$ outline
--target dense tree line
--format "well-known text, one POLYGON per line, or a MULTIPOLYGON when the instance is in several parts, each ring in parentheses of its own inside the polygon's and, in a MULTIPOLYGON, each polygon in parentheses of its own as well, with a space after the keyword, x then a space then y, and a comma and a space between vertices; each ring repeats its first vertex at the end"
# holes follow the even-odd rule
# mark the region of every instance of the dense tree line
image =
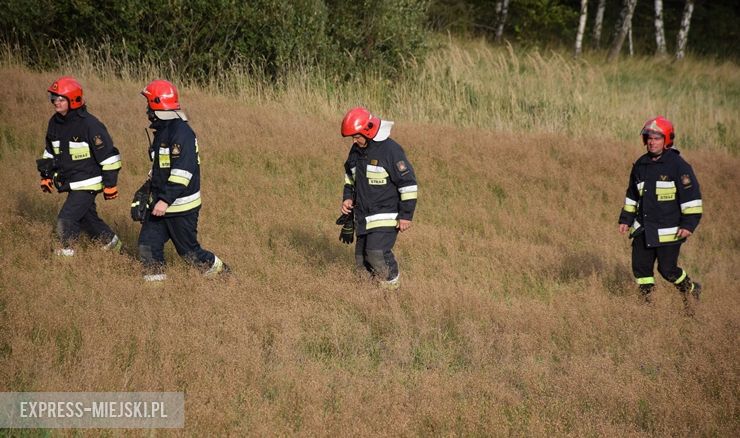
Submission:
POLYGON ((400 72, 408 61, 423 54, 427 31, 426 22, 427 0, 123 0, 109 1, 87 0, 11 0, 0 12, 0 39, 23 52, 24 58, 32 65, 48 67, 69 53, 69 48, 79 44, 93 50, 106 50, 116 59, 174 65, 187 76, 203 78, 235 63, 257 70, 274 78, 292 68, 308 65, 321 67, 331 74, 349 76, 373 68, 391 76, 400 72))
POLYGON ((29 64, 45 69, 71 53, 70 49, 80 44, 93 52, 100 51, 117 60, 175 66, 185 76, 203 79, 235 64, 276 79, 291 69, 307 66, 321 67, 328 75, 343 79, 367 72, 376 72, 389 77, 401 74, 411 61, 421 59, 428 48, 430 31, 487 37, 496 42, 505 40, 526 46, 575 46, 576 57, 583 51, 609 49, 619 55, 626 38, 630 53, 683 54, 687 49, 694 54, 738 58, 735 42, 740 40, 737 23, 740 12, 740 2, 725 0, 503 0, 126 0, 107 1, 86 0, 10 0, 0 11, 0 41, 20 51, 29 64), (681 23, 689 2, 692 6, 691 29, 687 46, 681 47, 681 23), (625 24, 626 13, 632 7, 631 20, 625 24))

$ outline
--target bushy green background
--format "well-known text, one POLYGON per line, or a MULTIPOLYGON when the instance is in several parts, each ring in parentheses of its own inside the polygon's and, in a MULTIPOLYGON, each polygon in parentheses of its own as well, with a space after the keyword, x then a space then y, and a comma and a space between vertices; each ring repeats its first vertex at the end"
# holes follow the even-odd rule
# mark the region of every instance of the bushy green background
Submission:
MULTIPOLYGON (((165 68, 160 70, 177 72, 179 77, 203 81, 229 71, 232 67, 265 77, 272 83, 279 83, 284 74, 304 68, 317 69, 328 79, 345 80, 371 74, 392 79, 410 70, 407 66, 418 65, 434 44, 430 33, 493 37, 496 25, 495 0, 268 0, 129 0, 107 1, 85 0, 10 0, 0 10, 0 42, 20 53, 26 64, 45 70, 74 55, 74 48, 81 47, 98 58, 165 68)), ((504 34, 505 39, 521 46, 540 47, 572 46, 581 4, 579 0, 517 0, 511 2, 504 34)), ((740 3, 727 0, 714 0, 710 2, 697 2, 691 25, 688 47, 690 53, 738 60, 738 52, 734 43, 740 39, 737 23, 740 13, 740 3)), ((655 50, 653 1, 638 2, 633 23, 635 53, 651 55, 655 50)), ((673 51, 685 0, 664 0, 664 18, 669 51, 673 51)), ((600 47, 608 48, 622 2, 608 1, 600 47)), ((598 1, 592 0, 590 6, 584 46, 592 48, 591 34, 598 1)))
POLYGON ((104 51, 115 59, 164 65, 173 64, 186 76, 201 79, 236 64, 276 78, 291 68, 309 65, 324 68, 328 73, 347 77, 372 69, 388 75, 398 74, 408 61, 423 54, 427 0, 290 0, 257 0, 246 2, 230 0, 123 0, 112 2, 89 0, 50 1, 46 0, 12 1, 0 11, 0 37, 21 51, 30 64, 47 69, 78 43, 94 51, 104 51))

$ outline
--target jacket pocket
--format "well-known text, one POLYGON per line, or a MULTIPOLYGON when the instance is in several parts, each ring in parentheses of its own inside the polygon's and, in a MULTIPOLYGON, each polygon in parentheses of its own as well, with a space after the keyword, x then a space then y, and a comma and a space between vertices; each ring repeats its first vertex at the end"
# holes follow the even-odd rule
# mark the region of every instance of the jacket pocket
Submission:
POLYGON ((668 201, 676 201, 676 187, 674 181, 656 181, 656 197, 659 202, 668 201))
POLYGON ((372 186, 385 185, 388 183, 388 179, 389 175, 383 167, 379 166, 371 165, 367 165, 366 170, 366 176, 368 180, 368 184, 372 186))
POLYGON ((77 142, 69 141, 69 152, 72 160, 77 161, 87 159, 91 157, 90 149, 88 143, 84 142, 77 142))

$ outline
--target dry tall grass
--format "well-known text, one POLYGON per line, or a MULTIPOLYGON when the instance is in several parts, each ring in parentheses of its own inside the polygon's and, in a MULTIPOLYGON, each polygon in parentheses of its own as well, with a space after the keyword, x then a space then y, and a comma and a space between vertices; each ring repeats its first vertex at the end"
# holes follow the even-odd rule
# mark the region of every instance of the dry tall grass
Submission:
POLYGON ((125 239, 127 254, 103 254, 90 246, 72 260, 57 260, 50 255, 49 233, 64 197, 41 194, 34 165, 50 110, 44 90, 57 73, 32 73, 6 60, 0 71, 6 93, 0 105, 0 200, 0 391, 185 391, 187 435, 458 435, 737 436, 740 431, 738 364, 740 218, 733 207, 739 204, 737 66, 648 65, 671 76, 657 76, 647 96, 641 83, 612 82, 607 77, 642 77, 640 62, 613 66, 579 64, 535 54, 501 54, 476 43, 472 48, 449 47, 449 65, 433 56, 418 82, 381 88, 378 81, 342 97, 352 85, 321 88, 312 81, 286 83, 281 92, 250 85, 217 95, 222 83, 206 89, 184 88, 182 99, 201 143, 204 200, 200 241, 234 266, 232 279, 207 282, 169 253, 171 279, 163 286, 142 284, 133 256, 138 227, 128 219, 128 200, 147 172, 143 78, 116 79, 82 68, 79 73, 94 113, 106 123, 125 160, 119 183, 123 199, 99 203, 99 211, 125 239), (708 141, 684 152, 702 183, 706 214, 697 233, 683 249, 681 264, 706 287, 696 318, 684 317, 676 291, 660 282, 654 308, 639 304, 629 270, 629 244, 615 229, 630 164, 643 151, 635 134, 643 120, 660 110, 676 119, 679 148, 688 134, 708 141), (397 249, 404 285, 399 293, 386 293, 352 279, 352 250, 337 241, 341 170, 348 144, 336 134, 343 109, 359 101, 398 121, 393 137, 403 144, 418 173, 421 192, 414 228, 400 237, 397 249), (728 126, 726 142, 720 141, 714 123, 728 126), (701 77, 711 78, 689 94, 685 91, 701 77), (464 102, 465 83, 479 99, 464 102), (447 67, 450 82, 435 83, 447 67), (521 107, 528 99, 543 106, 521 107))

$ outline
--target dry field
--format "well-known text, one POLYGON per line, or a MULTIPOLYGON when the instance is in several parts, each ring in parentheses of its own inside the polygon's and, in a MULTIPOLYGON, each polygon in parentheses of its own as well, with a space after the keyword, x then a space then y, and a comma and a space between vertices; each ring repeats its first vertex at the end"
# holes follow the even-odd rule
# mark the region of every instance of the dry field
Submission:
MULTIPOLYGON (((184 265, 168 246, 170 280, 161 286, 142 283, 134 256, 139 226, 128 219, 128 201, 148 171, 144 99, 138 95, 145 78, 113 79, 89 67, 80 73, 92 113, 105 122, 124 158, 117 201, 98 201, 100 213, 126 241, 125 254, 106 254, 87 244, 74 260, 52 257, 51 230, 64 197, 40 192, 35 164, 51 109, 44 90, 59 72, 35 73, 6 61, 0 68, 4 90, 0 111, 0 391, 185 391, 186 429, 155 434, 281 436, 512 436, 738 436, 740 432, 740 313, 740 159, 738 155, 739 73, 737 66, 650 66, 666 75, 664 88, 647 94, 634 85, 598 87, 605 70, 620 68, 575 64, 562 59, 541 74, 546 93, 541 117, 524 126, 526 93, 542 93, 530 76, 511 72, 510 113, 495 123, 492 102, 455 119, 465 102, 451 102, 446 113, 442 86, 429 98, 423 81, 363 101, 397 122, 392 136, 404 146, 419 178, 420 198, 413 228, 399 238, 397 248, 403 284, 398 293, 387 293, 352 277, 352 250, 337 240, 343 164, 348 144, 337 132, 345 107, 363 100, 294 84, 272 93, 254 88, 219 94, 219 86, 183 88, 182 101, 201 144, 204 201, 199 240, 233 266, 233 277, 209 282, 184 265), (694 318, 684 316, 677 291, 660 279, 654 307, 639 303, 629 268, 629 243, 616 229, 630 165, 643 151, 637 132, 646 118, 665 109, 675 114, 679 150, 687 132, 695 139, 684 153, 701 181, 706 214, 698 231, 683 248, 681 265, 705 285, 704 298, 694 318), (565 120, 561 110, 576 88, 585 106, 565 120), (694 90, 689 69, 711 80, 694 90), (686 68, 686 83, 666 72, 686 68), (685 89, 694 91, 677 103, 671 101, 685 89)), ((474 75, 479 45, 468 49, 449 67, 486 101, 508 85, 474 75)), ((541 55, 522 55, 522 64, 540 62, 541 55)), ((433 57, 425 71, 433 79, 438 72, 433 57)), ((515 56, 504 51, 487 55, 492 66, 498 57, 515 56)), ((636 61, 621 68, 639 70, 636 61)))

